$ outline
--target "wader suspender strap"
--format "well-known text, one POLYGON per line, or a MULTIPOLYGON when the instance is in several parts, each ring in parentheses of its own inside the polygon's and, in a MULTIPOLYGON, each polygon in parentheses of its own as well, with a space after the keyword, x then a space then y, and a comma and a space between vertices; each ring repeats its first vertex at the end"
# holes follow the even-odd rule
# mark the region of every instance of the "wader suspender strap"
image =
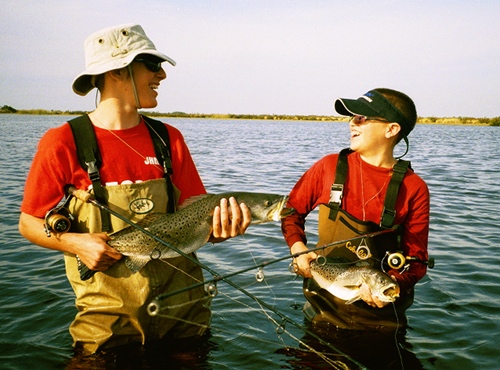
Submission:
MULTIPOLYGON (((395 207, 400 185, 408 168, 411 169, 410 162, 400 159, 393 168, 393 173, 389 182, 384 203, 384 208, 382 212, 380 226, 383 228, 389 228, 393 227, 396 214, 395 207)), ((339 154, 334 184, 332 184, 329 203, 330 209, 329 219, 334 220, 340 207, 343 193, 344 185, 347 175, 348 168, 347 161, 347 155, 353 151, 348 148, 342 150, 339 154)))
POLYGON ((396 214, 395 207, 400 186, 406 172, 409 167, 411 169, 409 161, 401 160, 400 158, 393 168, 393 173, 387 189, 386 196, 384 203, 384 208, 382 213, 380 226, 383 228, 390 228, 393 226, 396 214))
POLYGON ((145 125, 147 126, 154 144, 156 155, 159 162, 163 165, 164 171, 164 177, 166 181, 168 198, 167 213, 174 213, 175 209, 174 208, 175 201, 174 200, 174 190, 171 178, 173 173, 172 166, 170 148, 170 143, 168 130, 162 122, 145 116, 143 116, 147 124, 145 125))
POLYGON ((347 155, 353 151, 349 148, 341 150, 339 154, 334 183, 333 183, 331 188, 329 206, 330 204, 330 210, 329 217, 331 220, 335 220, 339 209, 340 209, 344 186, 347 176, 348 167, 347 162, 347 155))
MULTIPOLYGON (((92 124, 87 114, 69 121, 75 140, 78 157, 81 166, 87 171, 93 187, 95 199, 102 204, 107 204, 105 197, 105 193, 100 180, 99 168, 102 163, 99 150, 92 124)), ((108 232, 112 231, 110 214, 102 209, 100 210, 101 216, 102 231, 108 232)))

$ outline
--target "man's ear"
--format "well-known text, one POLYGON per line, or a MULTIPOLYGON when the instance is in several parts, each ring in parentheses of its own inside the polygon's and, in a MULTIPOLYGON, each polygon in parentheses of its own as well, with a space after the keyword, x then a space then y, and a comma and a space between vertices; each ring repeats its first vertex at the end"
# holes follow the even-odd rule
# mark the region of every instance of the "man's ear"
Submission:
POLYGON ((111 77, 116 80, 123 80, 128 77, 127 76, 126 68, 122 68, 118 69, 112 70, 108 72, 111 77))
POLYGON ((391 122, 387 127, 386 134, 386 138, 389 138, 397 136, 401 130, 401 126, 397 123, 395 122, 391 122))

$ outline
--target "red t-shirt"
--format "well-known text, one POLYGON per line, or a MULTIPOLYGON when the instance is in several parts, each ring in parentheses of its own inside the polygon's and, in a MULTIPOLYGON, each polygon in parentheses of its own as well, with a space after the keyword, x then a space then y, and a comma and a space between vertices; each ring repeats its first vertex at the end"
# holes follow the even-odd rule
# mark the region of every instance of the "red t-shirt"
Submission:
MULTIPOLYGON (((23 201, 21 207, 22 212, 38 217, 44 217, 46 212, 55 206, 64 196, 64 185, 73 184, 78 189, 88 189, 91 184, 88 174, 80 165, 78 160, 74 138, 70 127, 67 123, 59 127, 48 130, 40 141, 26 183, 23 201)), ((162 178, 163 174, 162 166, 158 164, 152 140, 143 119, 140 124, 134 128, 123 130, 116 130, 112 133, 105 129, 94 127, 103 163, 99 171, 103 185, 113 185, 133 183, 162 178)), ((188 148, 180 131, 166 124, 170 138, 173 173, 172 181, 181 192, 179 204, 189 197, 206 193, 206 192, 188 148)))
MULTIPOLYGON (((342 203, 342 208, 356 218, 380 224, 385 197, 392 169, 377 167, 362 161, 358 153, 354 152, 348 156, 348 173, 344 188, 342 203)), ((290 247, 297 241, 307 242, 305 232, 305 217, 320 204, 329 204, 331 186, 334 181, 338 154, 331 154, 318 161, 304 174, 291 191, 289 201, 289 206, 295 208, 295 213, 284 219, 282 226, 284 236, 287 243, 290 247)), ((400 224, 404 226, 402 245, 405 255, 427 260, 428 256, 427 250, 428 240, 430 203, 428 187, 422 179, 412 171, 408 170, 401 184, 396 204, 396 213, 395 224, 400 224)), ((426 266, 415 262, 408 272, 400 276, 395 272, 400 283, 406 287, 412 286, 425 275, 426 266)))

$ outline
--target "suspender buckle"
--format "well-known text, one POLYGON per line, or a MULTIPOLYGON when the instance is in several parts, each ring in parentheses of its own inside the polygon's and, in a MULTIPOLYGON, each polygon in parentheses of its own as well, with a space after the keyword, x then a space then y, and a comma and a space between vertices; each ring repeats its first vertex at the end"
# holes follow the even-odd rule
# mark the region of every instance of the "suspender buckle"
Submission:
POLYGON ((89 162, 85 162, 85 163, 87 166, 87 171, 89 175, 90 180, 94 183, 95 181, 99 181, 100 179, 99 171, 96 165, 96 161, 93 161, 89 162))
POLYGON ((330 199, 329 202, 331 203, 335 203, 340 204, 342 198, 344 186, 343 184, 334 184, 336 183, 332 184, 330 195, 330 199))
POLYGON ((391 228, 394 222, 396 215, 396 211, 394 210, 388 209, 384 207, 382 214, 382 219, 380 225, 381 227, 386 228, 391 228))

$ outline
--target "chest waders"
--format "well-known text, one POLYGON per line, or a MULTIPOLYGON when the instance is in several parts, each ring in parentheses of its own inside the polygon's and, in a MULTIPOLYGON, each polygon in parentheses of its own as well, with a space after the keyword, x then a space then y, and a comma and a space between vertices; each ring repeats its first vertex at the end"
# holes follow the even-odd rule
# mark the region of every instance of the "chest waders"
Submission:
MULTIPOLYGON (((387 189, 380 224, 369 221, 363 221, 354 217, 341 208, 343 192, 348 170, 347 156, 353 151, 344 148, 339 154, 334 183, 332 184, 329 204, 320 204, 318 224, 319 238, 317 245, 319 247, 341 240, 347 240, 372 232, 393 228, 393 232, 386 233, 371 237, 365 237, 352 240, 321 250, 317 253, 326 257, 333 262, 354 262, 362 260, 368 262, 372 267, 381 269, 381 262, 387 252, 396 252, 399 248, 401 237, 404 231, 402 225, 394 225, 395 215, 395 206, 400 185, 406 172, 410 166, 410 162, 399 160, 393 169, 393 173, 387 189)), ((398 326, 406 326, 405 310, 413 303, 413 289, 409 292, 402 292, 401 297, 397 299, 395 303, 398 317, 395 316, 394 307, 390 304, 382 308, 374 308, 361 301, 346 305, 344 300, 335 297, 317 285, 313 279, 304 279, 303 292, 308 302, 304 307, 304 313, 316 329, 325 330, 340 328, 344 329, 367 330, 393 330, 398 326)))
MULTIPOLYGON (((78 312, 69 329, 76 347, 91 353, 103 349, 135 342, 144 343, 163 338, 181 338, 202 335, 210 324, 211 316, 209 301, 202 286, 174 296, 165 303, 166 309, 156 316, 150 316, 147 312, 147 305, 159 294, 188 287, 203 280, 201 268, 183 257, 174 258, 166 261, 152 260, 136 273, 132 273, 122 260, 115 263, 108 270, 97 273, 87 280, 81 280, 76 255, 65 253, 66 274, 75 293, 78 312)), ((92 125, 87 115, 71 121, 80 163, 84 163, 93 184, 92 193, 96 199, 134 222, 138 222, 150 212, 173 212, 180 192, 171 181, 170 176, 172 172, 168 132, 163 123, 144 117, 148 124, 159 162, 165 167, 165 178, 146 181, 139 183, 103 187, 100 182, 98 170, 102 162, 92 125)), ((90 204, 73 198, 68 208, 75 218, 72 224, 74 232, 88 232, 117 231, 129 225, 90 204)))

